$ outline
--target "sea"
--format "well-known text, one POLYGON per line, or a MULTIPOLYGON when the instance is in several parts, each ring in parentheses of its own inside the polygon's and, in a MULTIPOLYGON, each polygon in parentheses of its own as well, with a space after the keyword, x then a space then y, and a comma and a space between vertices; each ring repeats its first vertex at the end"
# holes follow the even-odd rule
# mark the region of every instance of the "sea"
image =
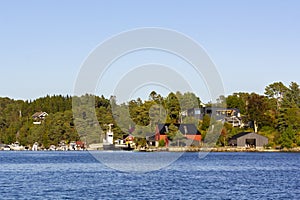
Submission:
POLYGON ((251 152, 231 153, 223 152, 202 154, 196 153, 148 152, 97 152, 97 155, 88 151, 67 151, 63 152, 53 151, 21 151, 17 152, 11 151, 0 151, 0 199, 108 199, 212 199, 266 199, 270 200, 277 199, 300 199, 300 153, 255 153, 251 152), (160 158, 148 162, 150 157, 160 158), (164 160, 169 160, 163 165, 159 165, 164 160), (136 167, 143 164, 143 167, 136 167))

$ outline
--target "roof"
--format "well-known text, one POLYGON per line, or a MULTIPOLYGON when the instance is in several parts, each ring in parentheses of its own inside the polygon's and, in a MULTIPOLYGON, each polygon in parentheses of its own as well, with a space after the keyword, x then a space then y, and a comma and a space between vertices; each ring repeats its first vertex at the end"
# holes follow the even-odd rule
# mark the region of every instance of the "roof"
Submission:
POLYGON ((262 137, 266 137, 253 132, 242 132, 240 133, 239 133, 230 138, 231 139, 235 139, 239 138, 248 134, 255 134, 262 137))
MULTIPOLYGON (((201 133, 199 132, 194 124, 174 124, 179 130, 182 134, 191 135, 201 135, 201 133)), ((164 135, 169 131, 167 130, 171 124, 169 123, 167 124, 158 124, 158 128, 159 132, 161 135, 164 135)))
POLYGON ((32 115, 33 119, 34 118, 44 117, 48 115, 46 112, 40 111, 41 112, 37 112, 32 115))
POLYGON ((236 139, 243 136, 248 134, 252 132, 242 132, 240 133, 239 133, 231 137, 230 139, 236 139))
POLYGON ((134 138, 135 137, 131 134, 125 134, 127 135, 123 135, 123 139, 128 140, 133 140, 134 138))

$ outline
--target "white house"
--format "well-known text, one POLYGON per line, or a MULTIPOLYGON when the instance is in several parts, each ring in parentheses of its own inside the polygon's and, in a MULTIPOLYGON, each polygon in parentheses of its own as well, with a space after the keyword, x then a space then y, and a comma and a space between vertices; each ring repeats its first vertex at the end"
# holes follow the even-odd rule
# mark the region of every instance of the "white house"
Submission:
POLYGON ((46 118, 44 117, 48 116, 48 113, 41 111, 42 112, 37 112, 32 115, 33 120, 34 120, 33 124, 41 124, 41 122, 46 118))

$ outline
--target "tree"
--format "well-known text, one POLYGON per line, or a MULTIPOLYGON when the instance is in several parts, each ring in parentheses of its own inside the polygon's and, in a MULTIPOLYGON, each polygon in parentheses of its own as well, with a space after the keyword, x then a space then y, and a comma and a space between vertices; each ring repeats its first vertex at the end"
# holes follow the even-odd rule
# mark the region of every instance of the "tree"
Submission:
MULTIPOLYGON (((90 143, 102 141, 99 136, 107 130, 106 124, 114 123, 113 129, 115 138, 120 138, 129 133, 134 133, 140 138, 144 137, 146 133, 153 133, 157 123, 172 123, 176 127, 171 126, 169 136, 174 142, 183 144, 182 134, 174 124, 179 123, 180 116, 180 112, 192 108, 200 108, 200 99, 194 93, 188 92, 184 93, 176 92, 176 94, 170 93, 165 99, 153 90, 149 96, 149 100, 144 101, 139 98, 123 104, 118 104, 114 96, 107 100, 104 96, 99 97, 91 94, 87 94, 80 97, 76 96, 49 95, 33 100, 24 101, 0 97, 0 142, 8 144, 15 142, 17 140, 23 145, 31 145, 36 141, 45 147, 47 147, 52 144, 56 145, 61 140, 69 141, 81 139, 90 143), (34 125, 32 115, 39 111, 45 111, 50 115, 39 125, 34 125)), ((296 145, 300 145, 300 90, 299 85, 295 82, 291 82, 289 87, 285 87, 281 82, 275 82, 265 88, 265 96, 259 95, 254 93, 250 94, 241 92, 235 93, 226 97, 227 107, 239 109, 245 122, 253 121, 255 125, 255 129, 260 131, 268 136, 270 140, 275 141, 274 146, 279 144, 285 147, 292 147, 296 145)), ((224 124, 225 129, 221 130, 222 124, 218 124, 215 120, 207 114, 201 121, 192 117, 184 117, 183 122, 196 124, 207 142, 215 142, 215 137, 222 133, 218 144, 226 144, 226 139, 239 132, 244 130, 224 124)), ((224 96, 221 96, 218 102, 221 106, 224 101, 224 96)))
POLYGON ((187 145, 187 141, 185 136, 184 138, 184 135, 178 130, 177 129, 175 136, 174 135, 172 143, 177 146, 182 146, 187 145))
POLYGON ((158 146, 161 147, 165 147, 166 144, 164 140, 162 138, 160 141, 159 139, 159 143, 158 146))
POLYGON ((165 102, 166 107, 168 116, 167 121, 167 122, 172 123, 177 123, 179 122, 180 114, 180 105, 178 100, 175 94, 174 93, 170 93, 166 99, 165 102))
POLYGON ((231 95, 229 95, 226 99, 226 103, 228 108, 236 108, 240 110, 241 114, 246 114, 247 110, 247 106, 246 105, 250 94, 246 93, 235 93, 231 95))
POLYGON ((161 104, 163 99, 161 95, 156 93, 155 91, 152 91, 149 96, 149 100, 152 101, 157 102, 155 103, 161 104))
POLYGON ((200 106, 201 101, 200 100, 194 93, 188 92, 184 93, 183 96, 180 92, 176 92, 176 96, 179 102, 180 106, 180 110, 183 111, 193 108, 199 108, 200 106))
POLYGON ((223 146, 226 146, 227 144, 227 130, 224 126, 221 131, 221 133, 219 139, 217 143, 223 146))
POLYGON ((179 131, 177 126, 176 126, 172 123, 171 123, 168 128, 168 130, 167 135, 169 140, 173 141, 173 140, 178 133, 178 131, 179 131))
POLYGON ((265 88, 265 95, 266 95, 270 98, 276 99, 277 107, 277 111, 280 108, 282 100, 283 100, 284 96, 288 90, 288 88, 281 82, 276 82, 269 85, 265 88))
POLYGON ((218 107, 220 107, 225 108, 226 106, 226 97, 224 95, 220 95, 219 98, 216 99, 216 101, 217 101, 215 106, 218 107))
POLYGON ((201 130, 204 130, 205 131, 209 128, 211 119, 209 115, 204 115, 201 125, 201 130))
POLYGON ((297 131, 295 130, 300 130, 300 109, 298 108, 289 108, 288 110, 287 108, 286 116, 285 116, 288 126, 289 127, 294 130, 297 131))
POLYGON ((253 121, 254 129, 255 132, 257 132, 259 127, 262 126, 263 121, 266 119, 266 115, 265 114, 268 109, 268 105, 265 97, 254 93, 252 93, 248 98, 247 112, 248 114, 248 120, 253 121))
POLYGON ((285 130, 281 135, 279 141, 281 145, 282 148, 291 148, 296 140, 294 139, 296 139, 296 135, 295 131, 291 128, 289 128, 285 130))
POLYGON ((147 145, 147 140, 144 138, 137 138, 135 137, 134 141, 137 146, 142 147, 146 147, 147 145))
POLYGON ((150 121, 151 127, 153 128, 159 123, 164 123, 166 122, 166 118, 167 116, 166 111, 163 106, 158 104, 153 104, 155 105, 152 105, 149 111, 150 121))
POLYGON ((289 90, 287 92, 285 102, 285 106, 288 107, 300 107, 300 89, 298 84, 294 82, 290 82, 292 83, 289 86, 289 90))
POLYGON ((281 133, 285 131, 286 131, 287 128, 290 128, 296 131, 299 130, 300 130, 300 108, 294 107, 292 108, 287 108, 281 109, 279 114, 278 117, 277 124, 277 128, 281 133))

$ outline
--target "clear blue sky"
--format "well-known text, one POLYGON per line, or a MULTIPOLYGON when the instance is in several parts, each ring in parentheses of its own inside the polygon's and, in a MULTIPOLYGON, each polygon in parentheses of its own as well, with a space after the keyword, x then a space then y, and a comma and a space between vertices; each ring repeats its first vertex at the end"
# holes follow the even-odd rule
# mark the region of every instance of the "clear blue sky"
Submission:
POLYGON ((291 81, 300 82, 300 1, 294 0, 264 0, 238 1, 223 0, 167 1, 152 0, 148 1, 115 1, 111 0, 103 1, 52 0, 47 1, 31 0, 22 1, 10 0, 0 0, 0 96, 6 96, 17 99, 32 99, 50 94, 72 94, 75 81, 81 65, 90 52, 100 43, 111 36, 130 29, 141 27, 159 27, 177 30, 191 37, 204 47, 216 65, 223 79, 226 95, 238 91, 263 93, 265 86, 276 81, 281 81, 288 85, 291 81))

